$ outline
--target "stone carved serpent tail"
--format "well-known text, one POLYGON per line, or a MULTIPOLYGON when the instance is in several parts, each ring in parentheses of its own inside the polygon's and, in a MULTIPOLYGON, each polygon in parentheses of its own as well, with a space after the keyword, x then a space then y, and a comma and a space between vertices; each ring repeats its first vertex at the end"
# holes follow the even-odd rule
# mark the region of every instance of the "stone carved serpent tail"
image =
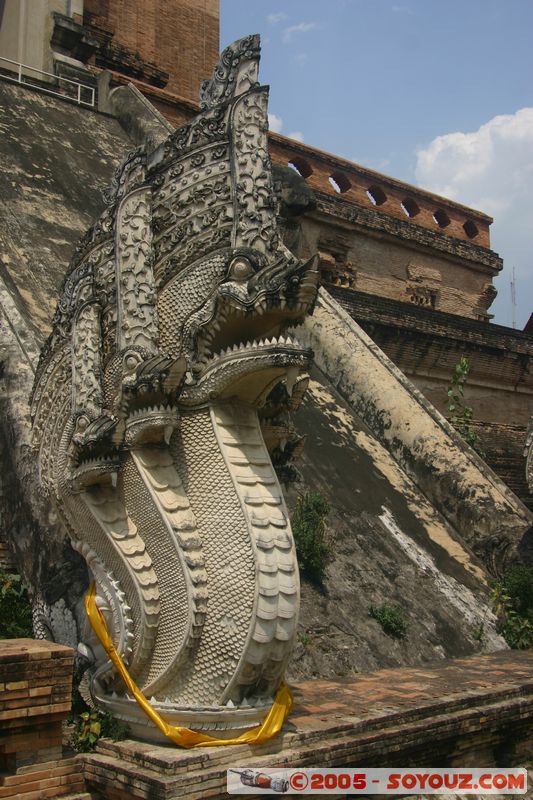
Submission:
MULTIPOLYGON (((42 354, 31 403, 41 479, 69 533, 74 547, 85 557, 112 637, 134 680, 169 722, 219 733, 253 726, 263 717, 281 681, 295 635, 299 603, 298 567, 286 508, 260 426, 296 406, 303 393, 312 354, 286 333, 313 309, 318 278, 314 260, 303 264, 286 249, 279 237, 267 138, 267 88, 258 85, 259 37, 250 36, 225 49, 213 79, 202 86, 201 113, 150 154, 139 148, 123 162, 106 197, 107 209, 79 244, 62 289, 52 333, 42 354)), ((92 660, 90 692, 96 702, 129 722, 135 735, 156 739, 158 735, 124 691, 110 662, 87 626, 79 648, 92 660)))

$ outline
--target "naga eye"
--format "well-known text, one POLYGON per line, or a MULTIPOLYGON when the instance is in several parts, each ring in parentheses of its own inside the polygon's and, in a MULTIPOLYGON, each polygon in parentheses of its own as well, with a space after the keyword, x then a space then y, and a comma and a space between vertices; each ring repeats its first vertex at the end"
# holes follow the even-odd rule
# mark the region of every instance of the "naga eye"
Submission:
POLYGON ((250 261, 246 257, 239 256, 234 259, 230 265, 229 276, 238 281, 243 281, 252 275, 254 271, 250 261))
POLYGON ((123 366, 127 374, 128 373, 132 373, 137 367, 141 363, 141 358, 139 354, 131 351, 126 353, 123 357, 123 366))
POLYGON ((77 423, 77 427, 78 431, 84 432, 87 428, 89 424, 90 421, 88 417, 84 415, 83 415, 78 418, 77 423))

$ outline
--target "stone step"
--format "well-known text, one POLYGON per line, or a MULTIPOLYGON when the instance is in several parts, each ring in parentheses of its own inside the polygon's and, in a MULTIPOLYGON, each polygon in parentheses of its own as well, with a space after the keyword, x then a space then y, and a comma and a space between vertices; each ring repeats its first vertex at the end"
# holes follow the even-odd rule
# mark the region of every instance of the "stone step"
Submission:
MULTIPOLYGON (((12 774, 3 773, 0 777, 0 800, 41 800, 45 798, 64 797, 79 793, 83 794, 86 788, 83 776, 83 766, 78 757, 69 755, 67 757, 46 762, 37 763, 20 767, 12 774)), ((90 800, 90 798, 83 798, 83 800, 90 800)))
POLYGON ((267 770, 273 767, 289 768, 318 766, 333 767, 351 765, 372 766, 417 763, 438 763, 446 753, 447 743, 466 733, 475 739, 475 750, 485 753, 490 747, 502 745, 497 731, 503 726, 507 731, 512 729, 515 736, 520 736, 520 717, 524 735, 530 730, 533 717, 533 696, 528 703, 517 699, 520 709, 503 702, 477 709, 466 709, 456 712, 370 730, 343 732, 321 728, 319 741, 314 737, 301 739, 288 733, 271 742, 255 747, 245 746, 185 751, 162 747, 151 753, 147 767, 147 751, 138 743, 105 743, 99 752, 85 756, 85 777, 90 785, 94 785, 104 793, 106 785, 113 785, 115 790, 131 798, 181 798, 189 800, 222 796, 226 782, 226 771, 230 766, 251 767, 267 770), (121 759, 122 747, 117 747, 116 755, 112 757, 113 744, 129 746, 129 760, 121 759), (141 749, 135 762, 134 754, 136 745, 141 749))
POLYGON ((67 795, 62 795, 62 800, 101 800, 101 795, 94 792, 85 791, 81 792, 72 793, 67 795))
POLYGON ((78 793, 73 793, 65 795, 61 795, 62 800, 100 800, 100 796, 95 793, 87 792, 80 792, 78 793))
MULTIPOLYGON (((533 744, 533 652, 504 651, 496 654, 442 663, 433 667, 392 670, 362 675, 352 681, 308 681, 295 687, 296 705, 283 733, 261 746, 231 746, 188 750, 130 741, 120 742, 102 741, 96 752, 82 756, 87 786, 114 800, 200 800, 226 796, 226 771, 229 767, 284 768, 312 767, 437 765, 455 758, 464 766, 475 763, 494 764, 494 753, 512 741, 533 744)), ((509 751, 506 763, 512 765, 515 754, 509 751)))

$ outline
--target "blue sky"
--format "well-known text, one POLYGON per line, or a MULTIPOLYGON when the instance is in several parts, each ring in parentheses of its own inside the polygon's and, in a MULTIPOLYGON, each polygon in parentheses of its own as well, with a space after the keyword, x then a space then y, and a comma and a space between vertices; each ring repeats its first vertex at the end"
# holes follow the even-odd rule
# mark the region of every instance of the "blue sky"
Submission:
POLYGON ((261 81, 271 85, 270 100, 273 127, 283 133, 395 177, 448 196, 493 215, 492 246, 504 259, 504 272, 495 282, 500 294, 490 310, 499 324, 511 325, 510 276, 514 265, 517 291, 516 327, 522 328, 533 310, 533 0, 278 0, 221 0, 221 48, 240 36, 259 31, 262 37, 261 81))

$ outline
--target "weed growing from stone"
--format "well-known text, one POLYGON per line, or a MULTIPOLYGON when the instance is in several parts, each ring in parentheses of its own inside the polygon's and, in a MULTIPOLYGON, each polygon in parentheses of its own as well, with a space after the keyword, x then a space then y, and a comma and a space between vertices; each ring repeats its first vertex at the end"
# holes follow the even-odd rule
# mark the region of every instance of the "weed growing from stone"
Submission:
POLYGON ((292 519, 292 526, 300 570, 306 578, 317 585, 322 585, 326 577, 327 562, 331 557, 331 549, 327 541, 325 520, 330 510, 330 503, 318 492, 308 492, 298 497, 292 519))
POLYGON ((125 739, 129 731, 127 725, 114 717, 110 713, 97 710, 90 710, 80 714, 76 722, 76 727, 70 738, 70 745, 77 752, 90 752, 94 750, 100 738, 105 737, 117 741, 125 739))
POLYGON ((465 387, 470 371, 469 359, 463 356, 454 369, 447 391, 447 404, 448 418, 451 423, 458 431, 469 445, 472 446, 482 457, 484 454, 480 449, 476 434, 472 427, 473 411, 472 407, 466 404, 464 395, 465 387))
POLYGON ((483 643, 485 639, 486 634, 485 633, 485 625, 482 621, 479 625, 475 626, 473 630, 473 637, 477 642, 483 643))
POLYGON ((369 609, 370 616, 374 618, 379 623, 386 634, 394 638, 403 639, 407 637, 408 622, 404 611, 400 606, 387 604, 383 604, 379 606, 371 605, 369 609))
POLYGON ((127 738, 129 731, 127 724, 117 719, 110 713, 102 710, 89 707, 85 701, 80 691, 80 684, 88 667, 87 662, 76 659, 74 665, 72 687, 72 706, 68 721, 73 727, 69 740, 70 746, 77 752, 89 752, 94 750, 99 739, 105 737, 117 741, 127 738))

